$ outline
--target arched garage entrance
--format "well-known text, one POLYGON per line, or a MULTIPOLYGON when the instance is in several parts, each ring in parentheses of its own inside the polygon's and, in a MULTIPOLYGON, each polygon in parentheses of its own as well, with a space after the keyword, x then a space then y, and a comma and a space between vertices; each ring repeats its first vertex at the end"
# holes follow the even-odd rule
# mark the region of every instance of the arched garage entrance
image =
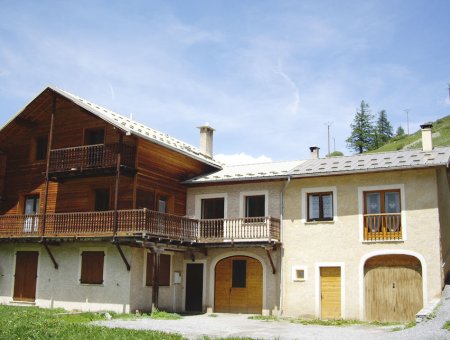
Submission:
POLYGON ((415 315, 423 307, 423 297, 422 270, 420 261, 415 256, 400 255, 381 255, 370 258, 365 262, 364 269, 365 305, 366 319, 370 321, 411 321, 415 319, 415 315))
POLYGON ((263 285, 263 271, 261 263, 256 259, 246 256, 233 256, 220 260, 215 267, 215 285, 214 312, 247 313, 262 313, 263 285))

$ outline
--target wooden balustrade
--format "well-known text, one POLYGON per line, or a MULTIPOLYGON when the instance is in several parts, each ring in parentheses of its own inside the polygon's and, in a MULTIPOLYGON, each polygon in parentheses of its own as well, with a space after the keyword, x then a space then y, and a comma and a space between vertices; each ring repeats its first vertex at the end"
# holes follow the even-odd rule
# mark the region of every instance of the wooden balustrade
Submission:
MULTIPOLYGON (((120 144, 116 143, 117 144, 101 144, 50 150, 50 157, 49 172, 54 173, 78 170, 80 171, 92 169, 114 168, 117 163, 117 155, 120 149, 120 144)), ((122 149, 121 165, 124 165, 130 167, 134 167, 135 159, 135 147, 123 144, 122 149)))
POLYGON ((401 213, 384 213, 380 214, 366 214, 363 216, 364 220, 364 240, 369 241, 392 240, 401 240, 402 238, 401 213))
MULTIPOLYGON (((143 234, 153 237, 182 241, 207 243, 212 242, 239 242, 256 241, 271 242, 280 240, 280 221, 274 218, 266 217, 227 219, 200 220, 143 209, 135 210, 118 210, 118 221, 117 236, 143 234)), ((114 235, 114 221, 115 215, 114 211, 98 212, 50 213, 46 215, 45 237, 97 237, 114 235)), ((42 227, 43 215, 6 215, 0 216, 0 238, 37 237, 42 236, 42 227)))

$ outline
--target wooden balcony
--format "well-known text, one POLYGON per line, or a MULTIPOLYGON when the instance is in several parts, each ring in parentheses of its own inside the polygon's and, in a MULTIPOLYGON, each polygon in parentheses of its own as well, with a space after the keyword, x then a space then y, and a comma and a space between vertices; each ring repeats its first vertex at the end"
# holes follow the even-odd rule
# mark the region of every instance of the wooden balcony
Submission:
MULTIPOLYGON (((145 209, 137 210, 118 210, 117 237, 138 236, 163 240, 196 243, 224 243, 247 242, 258 242, 271 243, 280 241, 280 220, 270 217, 209 220, 200 220, 152 211, 145 209)), ((44 235, 42 230, 43 215, 6 215, 0 216, 0 239, 37 238, 44 236, 48 238, 89 238, 110 237, 114 236, 114 211, 100 212, 52 213, 46 215, 46 225, 44 235)))
POLYGON ((364 241, 383 241, 398 240, 402 240, 402 232, 401 217, 401 213, 393 213, 389 214, 385 213, 379 214, 366 214, 363 216, 364 220, 364 241))
POLYGON ((56 179, 60 178, 86 176, 98 174, 106 174, 115 172, 117 165, 117 156, 122 146, 121 164, 121 168, 126 171, 135 169, 135 157, 136 151, 134 146, 124 145, 120 146, 117 142, 116 144, 101 144, 50 150, 49 172, 52 178, 56 179))

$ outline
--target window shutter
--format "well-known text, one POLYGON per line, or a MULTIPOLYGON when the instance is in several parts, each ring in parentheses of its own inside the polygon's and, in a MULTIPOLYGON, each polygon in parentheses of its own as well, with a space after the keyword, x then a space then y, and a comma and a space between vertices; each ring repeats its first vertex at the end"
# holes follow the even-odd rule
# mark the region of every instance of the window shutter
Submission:
POLYGON ((83 251, 82 254, 82 258, 81 275, 80 282, 86 284, 102 284, 103 282, 104 255, 104 251, 83 251))

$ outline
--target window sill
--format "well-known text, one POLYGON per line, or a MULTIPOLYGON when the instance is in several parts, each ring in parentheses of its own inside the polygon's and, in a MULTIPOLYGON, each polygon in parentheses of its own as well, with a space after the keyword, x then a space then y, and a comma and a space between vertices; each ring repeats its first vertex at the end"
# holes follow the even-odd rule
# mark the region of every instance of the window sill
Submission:
POLYGON ((305 279, 294 279, 293 282, 304 282, 307 280, 305 279))
POLYGON ((305 221, 304 223, 305 225, 309 225, 326 224, 333 224, 337 221, 333 220, 330 220, 332 221, 305 221))
POLYGON ((78 285, 83 286, 91 286, 100 287, 104 287, 104 283, 99 284, 93 283, 81 283, 78 285))
POLYGON ((407 240, 403 239, 393 240, 383 240, 379 239, 381 240, 364 240, 360 242, 364 244, 382 243, 403 243, 407 240))

